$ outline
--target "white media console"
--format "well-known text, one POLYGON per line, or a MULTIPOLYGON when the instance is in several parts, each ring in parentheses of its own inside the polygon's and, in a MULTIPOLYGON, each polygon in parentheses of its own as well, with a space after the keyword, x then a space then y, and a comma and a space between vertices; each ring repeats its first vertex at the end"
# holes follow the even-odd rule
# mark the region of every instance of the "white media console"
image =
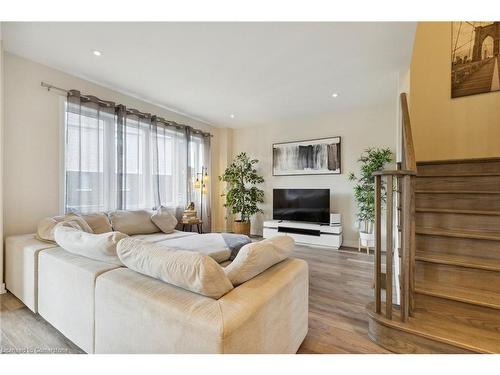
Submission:
POLYGON ((337 220, 332 221, 331 225, 325 224, 324 225, 301 222, 278 220, 274 220, 264 221, 263 226, 263 238, 270 238, 279 234, 283 234, 290 235, 297 243, 301 243, 311 245, 330 247, 338 250, 342 244, 342 227, 340 221, 340 215, 335 215, 337 220))

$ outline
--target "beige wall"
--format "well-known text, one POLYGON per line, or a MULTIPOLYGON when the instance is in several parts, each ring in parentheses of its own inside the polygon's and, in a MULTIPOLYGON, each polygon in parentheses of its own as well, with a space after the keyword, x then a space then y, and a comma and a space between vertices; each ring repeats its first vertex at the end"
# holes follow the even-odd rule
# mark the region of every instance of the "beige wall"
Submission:
POLYGON ((411 119, 417 160, 432 160, 495 157, 500 156, 500 92, 489 93, 452 99, 450 95, 451 89, 450 83, 451 69, 450 57, 451 53, 451 22, 422 22, 418 24, 411 68, 411 119))
POLYGON ((397 76, 393 82, 387 82, 394 85, 394 99, 389 101, 374 108, 360 108, 346 113, 333 113, 327 116, 292 120, 282 123, 256 127, 235 129, 233 136, 233 156, 243 151, 260 160, 258 170, 264 176, 265 182, 262 186, 265 192, 265 202, 262 206, 265 214, 256 216, 252 222, 252 234, 262 234, 262 224, 264 220, 272 219, 272 188, 331 188, 331 210, 342 214, 344 234, 344 245, 357 247, 358 231, 356 224, 356 208, 352 191, 352 183, 347 180, 348 173, 352 171, 358 173, 359 169, 358 159, 363 150, 369 147, 390 147, 395 153, 396 147, 397 121, 397 76), (279 176, 272 176, 272 143, 322 138, 332 136, 342 136, 341 145, 342 175, 279 176))
MULTIPOLYGON (((60 96, 55 92, 48 92, 39 85, 42 80, 59 87, 79 90, 106 99, 112 100, 143 111, 157 114, 168 119, 209 131, 214 135, 212 142, 213 155, 220 155, 218 129, 150 104, 22 58, 6 53, 5 58, 5 136, 4 140, 5 150, 4 207, 5 235, 29 233, 34 231, 39 220, 44 217, 58 214, 60 203, 60 119, 61 115, 60 96)), ((218 206, 214 204, 212 215, 217 218, 223 217, 218 206)), ((212 157, 214 173, 218 171, 218 157, 212 157)), ((218 202, 217 190, 213 189, 211 197, 214 202, 218 202)))

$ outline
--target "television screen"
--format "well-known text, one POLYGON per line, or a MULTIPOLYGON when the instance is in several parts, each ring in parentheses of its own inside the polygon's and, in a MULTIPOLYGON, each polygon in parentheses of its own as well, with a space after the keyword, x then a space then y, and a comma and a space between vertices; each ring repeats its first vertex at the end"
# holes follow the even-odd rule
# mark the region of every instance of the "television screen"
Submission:
POLYGON ((329 223, 330 219, 330 189, 273 189, 273 220, 287 220, 320 223, 329 223))

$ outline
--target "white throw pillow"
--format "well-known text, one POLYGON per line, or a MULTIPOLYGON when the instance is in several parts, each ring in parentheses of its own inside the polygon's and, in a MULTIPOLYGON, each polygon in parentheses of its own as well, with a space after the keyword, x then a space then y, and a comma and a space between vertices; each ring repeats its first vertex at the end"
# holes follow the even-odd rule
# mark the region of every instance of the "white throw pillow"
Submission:
POLYGON ((177 227, 178 221, 176 218, 166 207, 160 206, 156 212, 151 216, 151 219, 155 225, 159 227, 161 231, 168 234, 174 232, 176 225, 177 227))
POLYGON ((103 233, 112 232, 113 230, 109 221, 107 214, 100 212, 101 213, 82 214, 81 216, 88 224, 92 229, 94 234, 99 234, 103 233))
POLYGON ((57 244, 64 249, 69 252, 92 259, 105 262, 119 265, 123 265, 117 255, 116 251, 117 243, 122 239, 128 237, 127 235, 119 232, 111 232, 99 234, 88 233, 72 227, 73 222, 69 221, 60 225, 55 228, 55 239, 57 244))
POLYGON ((113 230, 121 232, 129 235, 142 234, 150 234, 160 232, 160 229, 155 225, 151 219, 152 211, 145 210, 127 211, 117 210, 108 214, 113 230))
POLYGON ((233 262, 224 268, 226 274, 234 286, 241 284, 256 276, 275 264, 285 260, 292 253, 294 246, 294 240, 289 236, 281 235, 258 242, 252 243, 245 245, 241 248, 233 262))
POLYGON ((182 250, 176 250, 160 244, 148 242, 132 238, 126 238, 119 242, 117 249, 118 256, 125 266, 135 271, 187 290, 206 296, 217 299, 234 288, 221 266, 211 257, 194 252, 182 250))
POLYGON ((73 226, 77 226, 81 230, 85 232, 92 233, 93 231, 86 221, 81 217, 75 214, 64 215, 51 217, 47 217, 43 219, 38 223, 37 230, 36 238, 40 240, 48 242, 55 243, 54 232, 57 225, 69 221, 74 221, 73 226))

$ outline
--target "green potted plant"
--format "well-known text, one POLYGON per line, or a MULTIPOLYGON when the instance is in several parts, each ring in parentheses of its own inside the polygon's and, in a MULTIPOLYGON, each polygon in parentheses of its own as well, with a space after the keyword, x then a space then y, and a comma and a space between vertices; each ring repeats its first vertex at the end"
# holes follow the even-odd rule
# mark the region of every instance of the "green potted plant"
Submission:
POLYGON ((233 232, 236 233, 250 235, 250 218, 255 214, 263 211, 258 207, 258 203, 263 203, 264 191, 257 188, 255 185, 265 182, 263 177, 258 174, 255 167, 258 162, 258 159, 250 159, 247 154, 244 152, 236 156, 232 163, 226 169, 223 175, 219 176, 219 180, 227 183, 227 192, 221 196, 225 197, 224 207, 228 207, 232 213, 239 216, 233 223, 233 232))
MULTIPOLYGON (((360 174, 358 178, 352 171, 347 178, 355 183, 354 188, 354 195, 358 208, 358 218, 360 241, 360 245, 368 248, 374 246, 374 232, 375 206, 375 179, 372 173, 385 169, 386 165, 392 162, 393 158, 392 151, 388 148, 369 148, 362 153, 358 161, 361 163, 360 174)), ((382 196, 385 197, 385 190, 382 186, 382 196)))

